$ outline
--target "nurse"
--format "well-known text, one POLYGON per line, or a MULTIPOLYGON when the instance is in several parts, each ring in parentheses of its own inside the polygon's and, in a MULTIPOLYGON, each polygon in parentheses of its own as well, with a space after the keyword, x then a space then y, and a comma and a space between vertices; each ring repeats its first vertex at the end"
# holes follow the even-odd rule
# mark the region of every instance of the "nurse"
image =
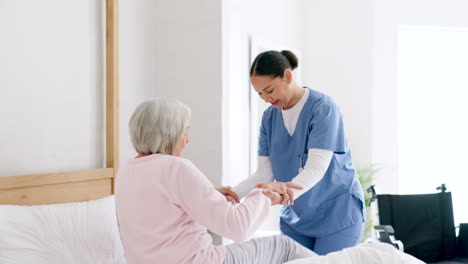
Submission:
POLYGON ((285 50, 280 52, 271 50, 259 54, 252 64, 250 72, 251 83, 260 97, 271 106, 264 112, 260 129, 257 172, 233 188, 221 187, 217 190, 225 195, 226 199, 237 202, 255 187, 272 190, 280 193, 283 197, 280 219, 280 229, 282 233, 289 236, 303 245, 321 255, 357 245, 361 240, 364 224, 364 207, 362 189, 352 162, 351 153, 347 143, 341 112, 337 104, 326 94, 304 87, 298 86, 294 81, 292 71, 298 67, 298 58, 290 51, 285 50))

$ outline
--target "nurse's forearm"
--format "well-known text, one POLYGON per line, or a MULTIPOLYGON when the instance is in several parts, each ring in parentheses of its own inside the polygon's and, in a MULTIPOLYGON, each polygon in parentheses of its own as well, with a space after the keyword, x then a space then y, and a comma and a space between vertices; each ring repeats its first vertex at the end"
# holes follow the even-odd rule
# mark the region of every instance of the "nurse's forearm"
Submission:
POLYGON ((331 160, 333 156, 333 152, 329 150, 317 149, 309 149, 308 154, 308 159, 305 165, 303 170, 291 181, 303 187, 303 190, 292 189, 294 193, 294 199, 296 199, 309 190, 314 186, 322 179, 326 172, 330 164, 331 160))
POLYGON ((273 181, 273 173, 270 158, 266 156, 258 156, 258 167, 256 172, 246 179, 240 183, 232 189, 238 196, 241 199, 247 195, 251 190, 253 190, 258 183, 269 182, 273 181))

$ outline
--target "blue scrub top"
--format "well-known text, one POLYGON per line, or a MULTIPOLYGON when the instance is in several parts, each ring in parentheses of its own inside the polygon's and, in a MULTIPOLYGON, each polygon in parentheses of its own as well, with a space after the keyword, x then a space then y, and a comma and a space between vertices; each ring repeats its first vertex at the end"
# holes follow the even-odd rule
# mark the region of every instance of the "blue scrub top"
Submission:
POLYGON ((299 116, 295 130, 291 137, 284 125, 281 109, 270 106, 263 114, 259 140, 259 155, 270 157, 275 180, 281 182, 288 182, 298 175, 299 169, 304 167, 307 160, 308 149, 313 148, 329 150, 334 152, 329 166, 323 178, 312 188, 297 199, 293 206, 283 206, 281 212, 281 225, 285 224, 300 234, 312 237, 322 237, 351 226, 361 219, 365 219, 362 189, 352 162, 351 152, 347 144, 341 113, 336 103, 328 95, 306 88, 310 91, 309 96, 299 116))

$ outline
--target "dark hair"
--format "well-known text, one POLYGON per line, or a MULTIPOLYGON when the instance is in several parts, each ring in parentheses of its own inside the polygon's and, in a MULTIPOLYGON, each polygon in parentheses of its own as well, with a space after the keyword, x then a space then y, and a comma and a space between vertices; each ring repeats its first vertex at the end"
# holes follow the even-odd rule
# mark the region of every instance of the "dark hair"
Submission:
POLYGON ((284 50, 280 52, 273 50, 263 52, 258 55, 253 62, 251 67, 250 74, 251 77, 255 75, 268 75, 274 77, 282 77, 284 73, 284 70, 289 69, 293 70, 297 68, 298 64, 298 59, 296 55, 292 52, 288 50, 284 50))

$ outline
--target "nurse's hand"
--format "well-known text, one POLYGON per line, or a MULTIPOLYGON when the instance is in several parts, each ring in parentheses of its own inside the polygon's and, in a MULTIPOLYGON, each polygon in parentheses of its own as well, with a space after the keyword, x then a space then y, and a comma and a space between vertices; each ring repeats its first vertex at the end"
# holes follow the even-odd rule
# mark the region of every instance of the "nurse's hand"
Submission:
POLYGON ((257 189, 258 188, 269 190, 273 192, 276 192, 282 196, 282 201, 279 203, 282 205, 294 204, 294 194, 292 189, 290 188, 294 188, 300 190, 304 188, 299 185, 292 182, 269 182, 265 183, 261 183, 256 185, 257 189))
POLYGON ((234 192, 230 186, 221 186, 215 189, 220 192, 220 193, 224 195, 227 201, 233 203, 239 203, 240 201, 238 195, 234 192))
POLYGON ((279 193, 270 191, 271 190, 263 190, 264 195, 270 198, 271 200, 271 204, 274 205, 280 204, 282 200, 282 196, 279 193))

